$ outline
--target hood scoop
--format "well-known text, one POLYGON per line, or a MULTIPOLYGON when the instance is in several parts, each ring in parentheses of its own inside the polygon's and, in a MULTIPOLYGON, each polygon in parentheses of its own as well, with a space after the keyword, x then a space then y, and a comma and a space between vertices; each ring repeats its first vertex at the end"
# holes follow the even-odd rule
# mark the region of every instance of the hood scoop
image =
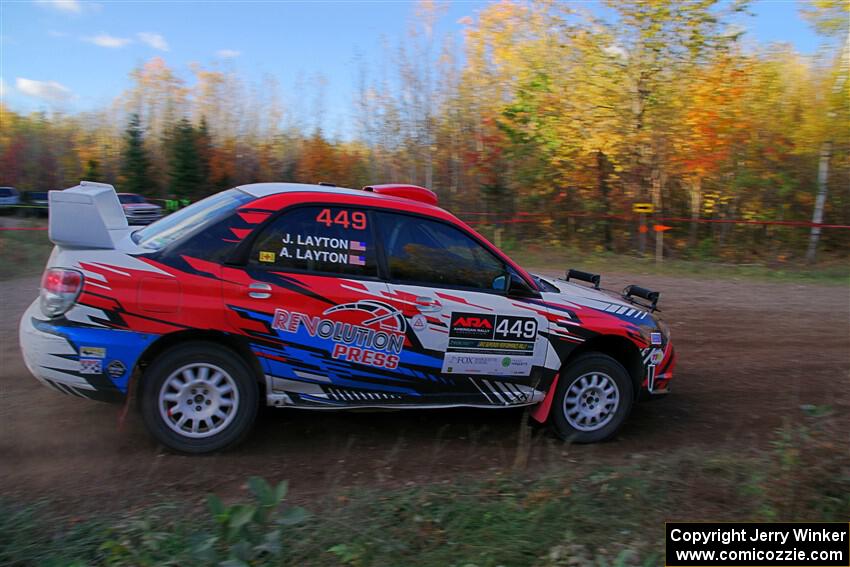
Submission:
POLYGON ((568 268, 564 281, 568 282, 572 279, 592 283, 596 290, 600 290, 601 279, 600 275, 568 268))
POLYGON ((649 309, 653 312, 657 310, 657 304, 660 297, 660 292, 651 290, 635 285, 630 285, 623 289, 622 295, 624 299, 632 303, 649 309), (650 303, 641 302, 634 299, 635 297, 643 299, 650 303))
MULTIPOLYGON (((657 306, 660 296, 660 292, 651 290, 635 285, 628 285, 622 292, 621 297, 630 303, 653 311, 657 311, 657 306), (646 301, 638 301, 638 299, 644 300, 646 301)), ((601 291, 601 275, 574 269, 568 269, 565 276, 562 281, 570 282, 572 280, 587 282, 593 285, 593 289, 601 291)))

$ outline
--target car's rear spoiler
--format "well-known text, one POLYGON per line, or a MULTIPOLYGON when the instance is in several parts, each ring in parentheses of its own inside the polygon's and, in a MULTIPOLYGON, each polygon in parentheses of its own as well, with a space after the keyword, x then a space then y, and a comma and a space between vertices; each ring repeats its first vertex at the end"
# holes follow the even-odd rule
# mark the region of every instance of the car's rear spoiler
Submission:
POLYGON ((55 244, 63 247, 82 248, 113 249, 118 240, 128 233, 128 224, 113 185, 85 181, 81 181, 79 185, 60 191, 49 191, 49 238, 55 244))

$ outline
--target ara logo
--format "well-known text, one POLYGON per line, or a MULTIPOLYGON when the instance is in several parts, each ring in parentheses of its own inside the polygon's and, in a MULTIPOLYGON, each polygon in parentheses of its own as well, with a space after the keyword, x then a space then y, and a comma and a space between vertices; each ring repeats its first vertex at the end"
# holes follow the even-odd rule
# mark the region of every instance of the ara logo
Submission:
POLYGON ((471 313, 456 312, 452 314, 450 333, 450 337, 461 338, 474 338, 483 339, 492 338, 494 328, 496 321, 496 315, 471 313))
POLYGON ((486 318, 477 317, 473 317, 460 317, 455 320, 452 325, 454 327, 461 327, 477 329, 492 329, 492 324, 490 320, 486 318))

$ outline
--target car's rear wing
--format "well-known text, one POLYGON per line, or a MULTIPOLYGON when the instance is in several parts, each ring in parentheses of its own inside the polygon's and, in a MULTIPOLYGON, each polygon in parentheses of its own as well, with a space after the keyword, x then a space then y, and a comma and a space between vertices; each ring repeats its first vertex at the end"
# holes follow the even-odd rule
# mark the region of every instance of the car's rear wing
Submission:
POLYGON ((71 248, 85 248, 112 249, 120 238, 126 235, 129 229, 125 214, 113 186, 108 184, 81 181, 79 185, 60 191, 49 191, 49 238, 55 245, 71 248))

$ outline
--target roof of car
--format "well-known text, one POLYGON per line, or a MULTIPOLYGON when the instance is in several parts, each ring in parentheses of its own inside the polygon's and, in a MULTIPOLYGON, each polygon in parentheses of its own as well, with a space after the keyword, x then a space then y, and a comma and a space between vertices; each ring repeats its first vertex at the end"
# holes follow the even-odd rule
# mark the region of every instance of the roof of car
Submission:
POLYGON ((383 201, 395 201, 402 204, 424 210, 437 211, 443 214, 450 214, 439 206, 406 197, 357 189, 327 185, 273 182, 274 183, 259 183, 242 185, 235 188, 256 198, 260 198, 291 193, 313 193, 330 195, 347 196, 359 198, 376 199, 383 201))
POLYGON ((237 189, 241 190, 253 196, 258 198, 281 193, 292 192, 317 192, 343 194, 361 195, 368 194, 361 190, 334 186, 296 183, 284 183, 274 182, 272 183, 257 183, 238 186, 237 189))

